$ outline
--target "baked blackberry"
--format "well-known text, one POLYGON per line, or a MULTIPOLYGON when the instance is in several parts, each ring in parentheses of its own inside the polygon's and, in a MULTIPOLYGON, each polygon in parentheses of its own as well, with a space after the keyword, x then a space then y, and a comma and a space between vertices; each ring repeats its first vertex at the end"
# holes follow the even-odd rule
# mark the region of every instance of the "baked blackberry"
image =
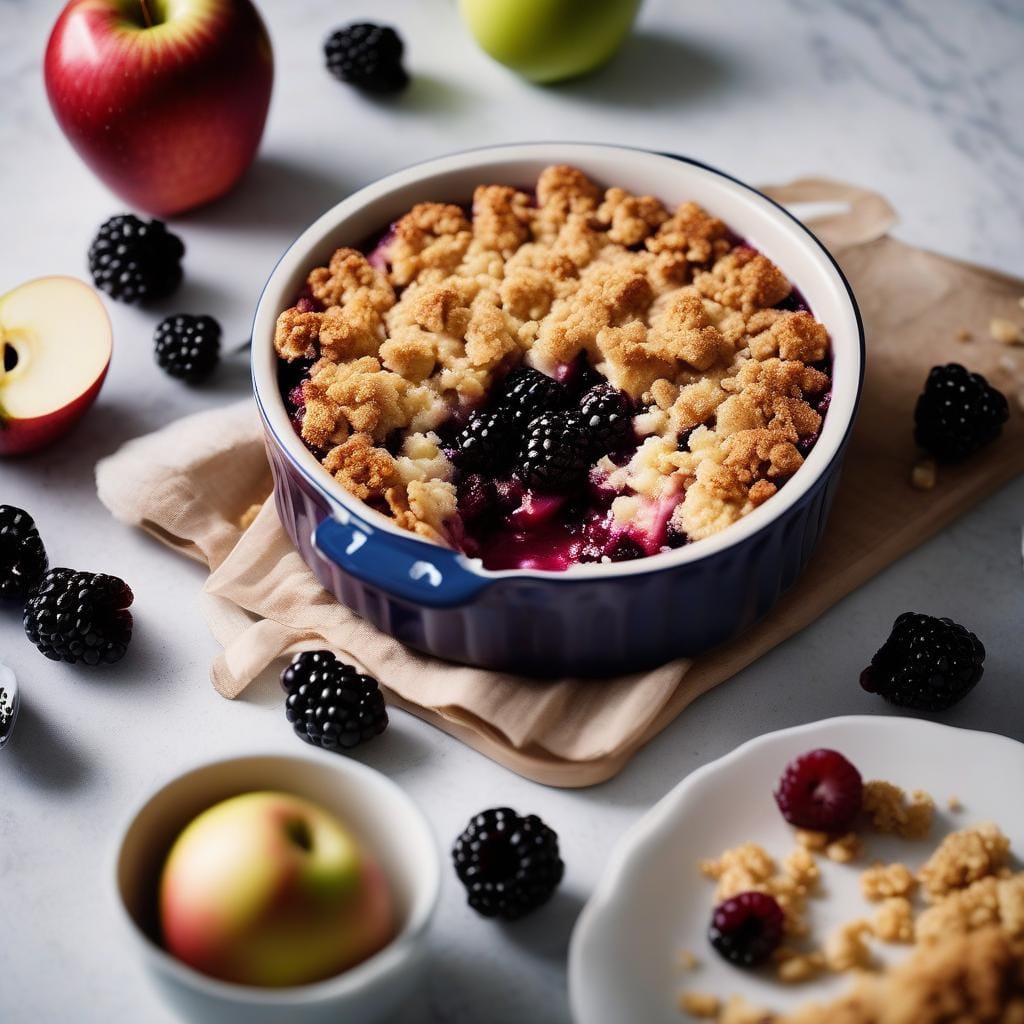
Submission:
POLYGON ((281 683, 287 694, 285 705, 286 717, 299 737, 310 744, 332 751, 349 750, 382 733, 389 723, 383 696, 375 679, 359 673, 354 667, 341 661, 329 650, 302 652, 296 656, 282 674, 281 683))
POLYGON ((207 378, 217 366, 220 358, 221 327, 213 317, 204 315, 175 314, 164 319, 157 326, 154 337, 155 357, 159 366, 171 376, 189 383, 197 383, 207 378))
POLYGON ((855 766, 839 752, 821 747, 801 755, 788 764, 779 782, 774 795, 780 811, 787 822, 798 828, 835 834, 846 832, 861 810, 863 788, 861 775, 855 766))
POLYGON ((935 367, 930 371, 924 391, 918 399, 915 410, 915 441, 939 462, 953 463, 965 460, 998 437, 1009 415, 1007 400, 1003 394, 991 386, 982 375, 970 372, 958 363, 935 367))
POLYGON ((337 30, 330 35, 324 45, 327 67, 331 74, 340 80, 370 93, 385 94, 401 91, 408 83, 409 78, 402 64, 404 49, 402 40, 393 28, 369 23, 354 23, 337 30))
POLYGON ((53 660, 90 665, 112 664, 124 657, 132 636, 133 618, 129 608, 133 601, 133 592, 123 580, 110 575, 55 568, 47 572, 25 606, 23 622, 27 636, 45 656, 53 660))
POLYGON ((973 633, 948 618, 940 618, 906 611, 896 619, 891 634, 859 678, 862 686, 868 692, 876 693, 896 706, 928 711, 945 711, 970 692, 983 676, 985 647, 973 633))
POLYGON ((722 902, 714 909, 708 933, 709 940, 717 952, 730 963, 742 967, 754 967, 768 960, 781 943, 784 929, 784 914, 779 904, 770 894, 754 891, 739 894, 722 902))
POLYGON ((604 454, 621 448, 633 435, 632 421, 633 407, 629 396, 615 388, 611 383, 605 382, 594 387, 584 393, 579 404, 580 422, 586 434, 590 451, 595 454, 604 454))
POLYGON ((88 255, 89 268, 95 285, 116 300, 131 304, 150 302, 167 297, 176 290, 182 279, 181 260, 185 251, 183 243, 159 219, 146 222, 131 214, 123 214, 111 218, 102 225, 92 243, 88 255))
POLYGON ((557 834, 535 815, 521 816, 509 808, 493 808, 475 815, 453 844, 452 855, 457 876, 466 888, 469 905, 483 916, 513 920, 521 917, 548 901, 564 875, 564 864, 560 857, 557 834))
POLYGON ((455 439, 459 468, 486 470, 497 470, 509 461, 510 433, 510 416, 507 410, 500 408, 475 412, 455 439))
POLYGON ((503 394, 498 405, 510 414, 512 426, 521 432, 533 419, 545 412, 563 409, 566 404, 566 391, 558 381, 535 369, 528 367, 521 367, 510 374, 506 379, 503 394))
POLYGON ((518 465, 518 472, 528 486, 539 491, 549 493, 563 493, 573 489, 586 477, 590 462, 585 434, 575 413, 544 413, 533 420, 528 426, 518 465))
POLYGON ((43 543, 33 520, 27 512, 14 506, 0 505, 0 599, 12 601, 24 601, 42 577, 47 567, 47 557, 43 543))

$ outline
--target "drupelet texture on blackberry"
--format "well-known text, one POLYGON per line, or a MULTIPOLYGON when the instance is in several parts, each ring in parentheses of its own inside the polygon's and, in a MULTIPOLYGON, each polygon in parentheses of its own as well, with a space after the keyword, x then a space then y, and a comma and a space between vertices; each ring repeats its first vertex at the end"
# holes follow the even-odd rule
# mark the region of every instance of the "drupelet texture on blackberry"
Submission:
POLYGON ((498 409, 475 411, 456 438, 457 460, 461 469, 496 470, 509 461, 511 424, 508 410, 498 409))
POLYGON ((220 358, 221 327, 213 317, 204 315, 175 314, 162 320, 157 327, 154 335, 155 357, 159 366, 171 376, 189 383, 197 383, 208 377, 216 367, 220 358))
POLYGON ((182 240, 167 230, 163 221, 155 220, 147 222, 131 214, 123 214, 111 218, 102 225, 91 245, 88 256, 89 267, 95 285, 116 300, 128 303, 146 303, 169 296, 176 290, 182 279, 181 260, 185 252, 182 240))
POLYGON ((918 399, 915 410, 915 441, 939 462, 953 463, 965 460, 998 437, 1009 415, 1008 405, 1005 396, 990 385, 982 375, 970 372, 960 364, 951 363, 931 369, 924 391, 918 399))
POLYGON ((545 493, 562 493, 572 489, 585 478, 590 462, 585 434, 575 413, 545 413, 531 421, 527 429, 518 465, 518 473, 529 487, 545 493))
POLYGON ((481 915, 511 920, 521 917, 548 901, 563 877, 564 865, 560 857, 557 834, 535 815, 521 816, 509 808, 493 808, 475 815, 453 844, 452 855, 457 876, 466 888, 469 905, 481 915))
POLYGON ((918 613, 906 612, 896 618, 891 634, 861 675, 861 684, 865 690, 878 694, 894 705, 926 711, 940 711, 949 708, 970 692, 982 677, 984 669, 985 647, 973 633, 948 618, 940 618, 918 613))
POLYGON ((14 506, 0 505, 0 600, 24 601, 42 577, 47 567, 47 557, 43 543, 33 520, 27 512, 14 506))
POLYGON ((558 381, 535 369, 528 367, 520 367, 509 375, 504 384, 504 389, 499 405, 510 413, 512 425, 520 432, 534 419, 542 413, 562 409, 566 403, 566 390, 558 381))
POLYGON ((709 940, 717 952, 730 963, 743 967, 754 967, 768 960, 782 942, 784 927, 784 914, 778 902, 769 894, 755 891, 741 893, 720 903, 714 910, 708 933, 709 940))
POLYGON ((844 832, 850 828, 862 807, 863 786, 860 772, 847 758, 835 750, 820 748, 808 752, 792 760, 786 767, 776 789, 774 796, 780 811, 787 822, 798 828, 835 834, 844 832))
POLYGON ((393 28, 369 23, 354 23, 337 30, 330 35, 323 46, 329 72, 340 80, 368 92, 382 94, 398 92, 408 84, 409 78, 402 64, 404 49, 402 40, 393 28))
POLYGON ((586 435, 590 451, 596 454, 605 454, 620 448, 633 436, 632 417, 633 408, 629 396, 615 388, 612 384, 607 382, 598 385, 585 392, 580 401, 580 423, 586 435))
POLYGON ((133 620, 129 607, 133 601, 132 591, 122 579, 109 575, 55 568, 47 572, 25 606, 24 623, 27 636, 47 658, 92 666, 117 662, 125 655, 132 636, 133 620))
POLYGON ((286 717, 299 737, 310 744, 332 751, 349 750, 382 733, 389 723, 384 699, 376 680, 359 672, 352 666, 341 661, 329 650, 302 652, 296 656, 282 674, 281 683, 287 694, 285 705, 286 717))

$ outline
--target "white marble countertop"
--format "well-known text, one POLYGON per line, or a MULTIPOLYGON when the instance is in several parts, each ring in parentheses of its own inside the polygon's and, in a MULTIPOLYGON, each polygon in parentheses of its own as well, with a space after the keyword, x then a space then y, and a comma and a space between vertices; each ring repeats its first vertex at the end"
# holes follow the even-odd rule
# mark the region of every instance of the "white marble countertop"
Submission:
MULTIPOLYGON (((447 0, 261 1, 276 48, 278 82, 260 160, 233 197, 175 223, 188 246, 186 287, 163 309, 214 313, 231 336, 243 340, 258 291, 282 249, 315 215, 358 185, 408 162, 472 145, 525 139, 611 141, 691 154, 757 183, 817 172, 843 177, 885 192, 902 214, 899 233, 915 242, 1024 275, 1024 128, 1019 111, 1024 89, 1024 7, 1012 0, 867 0, 688 3, 648 0, 637 33, 612 66, 590 79, 547 90, 531 87, 492 63, 469 41, 447 0), (397 104, 369 103, 331 79, 322 68, 319 43, 331 27, 359 16, 388 18, 406 37, 416 84, 397 104)), ((4 1022, 172 1020, 123 942, 112 901, 111 856, 123 817, 143 792, 188 764, 236 750, 295 750, 271 680, 234 704, 220 699, 206 681, 214 646, 197 609, 200 571, 112 521, 94 496, 93 463, 126 440, 189 412, 243 397, 248 387, 246 365, 238 358, 210 385, 192 392, 165 378, 153 364, 150 339, 157 316, 109 303, 115 326, 115 359, 101 401, 69 442, 36 458, 0 464, 0 501, 29 508, 40 524, 54 563, 121 574, 136 590, 137 633, 130 656, 112 671, 87 673, 46 662, 24 640, 16 616, 0 617, 0 652, 22 679, 25 706, 13 742, 0 756, 1 1018, 4 1022)), ((820 621, 690 708, 613 782, 585 792, 558 792, 523 781, 405 714, 395 712, 390 732, 358 756, 398 780, 425 809, 444 847, 473 812, 499 802, 540 814, 561 833, 568 869, 562 890, 550 908, 512 927, 475 918, 450 872, 434 935, 434 967, 415 1019, 458 1024, 567 1021, 564 958, 572 922, 622 831, 687 772, 759 732, 837 714, 887 711, 857 686, 857 676, 899 612, 910 608, 954 617, 975 629, 990 650, 984 683, 946 721, 1024 736, 1024 691, 1020 686, 1020 631, 1024 602, 1019 551, 1024 485, 1020 480, 822 617, 820 621)), ((85 252, 96 226, 123 205, 94 180, 63 140, 46 106, 40 67, 45 38, 60 6, 55 0, 0 0, 0 291, 38 274, 85 274, 85 252)))

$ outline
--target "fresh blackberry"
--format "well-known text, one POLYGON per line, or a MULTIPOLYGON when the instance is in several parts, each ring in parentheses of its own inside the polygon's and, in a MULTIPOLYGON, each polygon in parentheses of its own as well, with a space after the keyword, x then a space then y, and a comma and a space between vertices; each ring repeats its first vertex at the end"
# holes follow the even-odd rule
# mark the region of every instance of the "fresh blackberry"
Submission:
POLYGON ((557 834, 535 815, 521 816, 509 808, 494 808, 475 815, 454 842, 452 853, 456 873, 466 889, 469 905, 481 915, 512 920, 523 916, 549 900, 563 877, 564 865, 560 857, 557 834))
POLYGON ((998 437, 1009 415, 1007 400, 1002 393, 992 387, 982 375, 970 372, 961 365, 953 363, 931 369, 923 392, 918 399, 915 410, 915 441, 939 462, 953 463, 965 460, 998 437))
POLYGON ((163 222, 158 220, 146 222, 131 214, 123 214, 111 218, 102 225, 92 243, 88 255, 89 268, 95 285, 116 300, 128 303, 146 303, 166 297, 176 290, 182 279, 181 260, 185 251, 181 239, 167 230, 163 222))
POLYGON ((354 667, 341 661, 329 650, 302 652, 296 656, 282 674, 281 683, 287 694, 285 705, 286 717, 299 737, 310 744, 332 751, 349 750, 371 739, 385 730, 389 722, 383 696, 375 679, 359 673, 354 667))
POLYGON ((509 460, 510 415, 506 409, 498 409, 474 412, 456 438, 457 460, 460 468, 496 471, 509 460))
POLYGON ((24 626, 28 637, 49 659, 93 666, 117 662, 125 655, 132 636, 133 620, 129 607, 133 601, 132 591, 125 582, 115 576, 57 568, 47 572, 24 608, 24 626))
POLYGON ((611 383, 605 382, 590 389, 583 395, 579 405, 581 424, 586 434, 590 451, 596 454, 605 454, 621 447, 633 436, 632 420, 633 408, 629 396, 615 388, 611 383))
POLYGON ((855 766, 837 751, 823 748, 813 750, 796 758, 788 764, 780 780, 774 795, 780 811, 787 822, 798 828, 835 834, 845 832, 852 824, 861 809, 863 788, 861 775, 855 766))
POLYGON ((0 748, 6 745, 12 735, 19 711, 20 705, 20 696, 17 680, 12 670, 0 661, 0 748))
POLYGON ((0 600, 24 601, 42 577, 47 567, 47 557, 44 546, 33 519, 22 509, 7 505, 0 505, 0 600))
POLYGON ((337 30, 330 35, 324 45, 327 67, 332 75, 342 81, 368 92, 382 94, 398 92, 408 84, 409 78, 402 65, 404 45, 396 31, 390 27, 367 23, 354 23, 337 30))
POLYGON ((768 960, 781 943, 784 929, 784 914, 778 902, 770 894, 754 891, 741 893, 721 903, 714 909, 708 935, 711 944, 722 957, 732 964, 743 967, 754 967, 768 960))
POLYGON ((566 395, 564 387, 556 380, 539 371, 529 367, 521 367, 511 373, 506 380, 503 394, 500 400, 500 407, 510 412, 512 426, 520 432, 533 420, 542 413, 562 409, 566 403, 566 395))
POLYGON ((585 478, 589 467, 588 449, 585 434, 575 413, 545 413, 531 421, 527 429, 518 467, 519 474, 528 486, 541 492, 558 493, 571 490, 585 478))
POLYGON ((896 618, 891 634, 861 675, 860 680, 864 690, 878 694, 894 705, 926 711, 940 711, 951 707, 973 689, 984 673, 985 647, 974 634, 948 618, 938 618, 923 614, 907 612, 896 618))
POLYGON ((220 358, 221 327, 213 317, 176 314, 163 319, 157 326, 154 337, 156 361, 161 368, 171 376, 189 383, 197 383, 208 377, 216 367, 220 358))

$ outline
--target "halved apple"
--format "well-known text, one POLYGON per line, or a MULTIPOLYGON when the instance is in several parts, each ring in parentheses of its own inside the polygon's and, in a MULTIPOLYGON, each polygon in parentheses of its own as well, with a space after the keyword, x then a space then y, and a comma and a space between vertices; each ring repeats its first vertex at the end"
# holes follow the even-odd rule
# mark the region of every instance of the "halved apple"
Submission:
POLYGON ((112 330, 107 312, 94 290, 74 277, 54 276, 32 280, 0 296, 0 456, 22 454, 39 449, 68 431, 82 416, 98 395, 108 368, 112 350, 112 330))

